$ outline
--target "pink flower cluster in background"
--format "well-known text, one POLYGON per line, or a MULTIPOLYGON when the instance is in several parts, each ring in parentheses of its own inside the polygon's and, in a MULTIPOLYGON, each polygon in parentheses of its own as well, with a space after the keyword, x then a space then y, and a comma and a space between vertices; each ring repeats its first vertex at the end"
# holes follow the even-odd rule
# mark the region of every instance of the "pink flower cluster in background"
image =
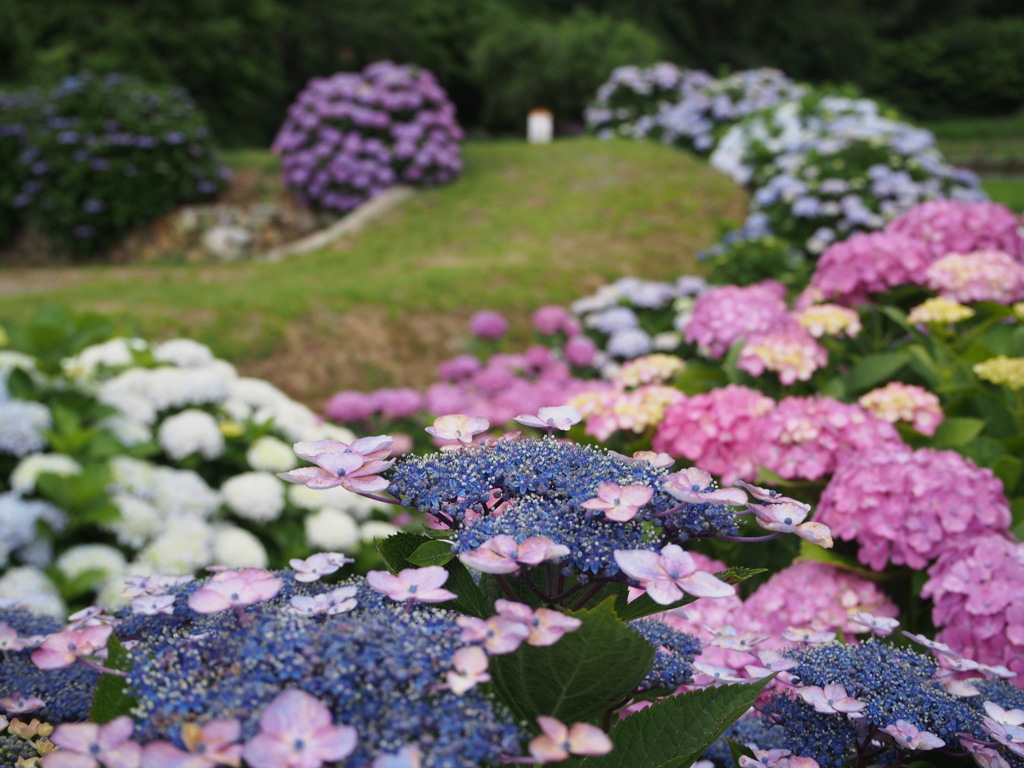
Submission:
POLYGON ((955 542, 935 563, 929 571, 929 578, 922 590, 922 596, 933 599, 933 621, 940 630, 937 639, 948 644, 967 657, 990 665, 1004 665, 1020 675, 1015 682, 1018 686, 1024 685, 1024 611, 1024 594, 1014 586, 1024 583, 1024 545, 999 535, 988 535, 955 542))
POLYGON ((885 386, 869 391, 858 399, 858 404, 878 418, 893 424, 902 422, 910 425, 921 434, 929 436, 934 434, 939 424, 945 419, 938 396, 923 387, 897 382, 891 382, 885 386))
POLYGON ((652 440, 653 450, 684 458, 719 477, 723 484, 730 484, 739 479, 754 481, 758 473, 756 450, 762 438, 763 419, 775 406, 774 400, 754 390, 736 385, 730 385, 707 393, 684 398, 666 410, 664 418, 652 440))
POLYGON ((712 358, 721 358, 735 342, 746 339, 753 334, 766 332, 784 326, 789 315, 785 300, 785 287, 777 281, 768 280, 745 287, 729 285, 713 288, 702 294, 694 303, 692 317, 684 330, 687 342, 696 343, 703 353, 712 358))
POLYGON ((935 200, 921 203, 889 223, 886 228, 887 232, 909 236, 925 246, 932 260, 940 258, 950 253, 969 253, 980 250, 994 250, 1003 251, 1019 261, 1024 261, 1024 238, 1019 231, 1020 220, 1004 205, 988 202, 966 202, 950 200, 935 200))
POLYGON ((957 302, 991 301, 1008 304, 1024 299, 1024 265, 1005 252, 989 250, 982 250, 967 254, 951 253, 935 261, 925 272, 925 282, 927 287, 938 292, 941 296, 957 302))
POLYGON ((835 472, 845 459, 862 452, 901 448, 905 445, 892 424, 875 417, 858 405, 845 403, 823 396, 817 395, 808 397, 785 397, 763 417, 758 430, 759 439, 754 451, 757 462, 783 478, 817 480, 835 472))
POLYGON ((585 391, 572 398, 569 404, 577 408, 586 420, 586 433, 602 441, 608 440, 616 431, 625 431, 640 434, 659 424, 668 408, 684 399, 684 394, 673 387, 651 384, 629 391, 613 388, 601 388, 585 391))
POLYGON ((919 239, 895 232, 883 231, 855 235, 826 249, 819 259, 809 285, 798 303, 802 305, 815 301, 831 301, 847 306, 857 306, 867 303, 871 293, 881 293, 900 285, 918 283, 934 257, 919 239))
POLYGON ((857 541, 859 561, 876 570, 882 570, 890 563, 920 570, 963 540, 990 534, 1007 535, 1011 519, 1010 508, 1001 483, 989 469, 979 467, 956 452, 877 446, 849 457, 838 468, 822 495, 814 520, 829 526, 835 538, 857 541))
POLYGON ((798 323, 792 322, 783 327, 750 335, 740 353, 736 366, 754 376, 760 376, 767 370, 775 372, 784 386, 791 386, 797 381, 809 381, 815 371, 828 364, 828 352, 816 343, 812 335, 798 323))

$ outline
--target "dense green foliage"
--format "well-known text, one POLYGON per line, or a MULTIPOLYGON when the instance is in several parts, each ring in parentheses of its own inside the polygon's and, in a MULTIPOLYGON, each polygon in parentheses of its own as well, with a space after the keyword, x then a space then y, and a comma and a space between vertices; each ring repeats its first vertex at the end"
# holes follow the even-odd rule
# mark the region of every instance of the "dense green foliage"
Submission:
MULTIPOLYGON (((8 168, 0 194, 18 211, 22 210, 44 235, 62 244, 71 254, 90 254, 118 240, 129 228, 154 220, 180 203, 207 198, 221 189, 225 172, 217 159, 205 120, 182 89, 171 86, 151 86, 136 78, 112 73, 101 77, 87 73, 66 78, 55 88, 0 96, 2 102, 16 105, 0 115, 0 134, 4 134, 3 164, 8 168)), ((14 231, 13 225, 0 230, 14 231)))
POLYGON ((0 0, 0 83, 47 85, 81 70, 120 71, 185 87, 208 115, 215 135, 223 145, 268 144, 285 108, 311 77, 358 70, 374 61, 390 59, 431 69, 458 107, 461 125, 521 133, 524 110, 543 102, 573 123, 596 85, 619 63, 646 64, 656 57, 712 71, 771 65, 799 80, 859 83, 870 93, 902 105, 913 117, 1005 113, 1024 101, 1021 60, 1024 18, 1016 0, 951 0, 938 5, 920 0, 689 0, 546 0, 375 0, 181 0, 172 4, 155 0, 91 0, 86 7, 75 0, 0 0))

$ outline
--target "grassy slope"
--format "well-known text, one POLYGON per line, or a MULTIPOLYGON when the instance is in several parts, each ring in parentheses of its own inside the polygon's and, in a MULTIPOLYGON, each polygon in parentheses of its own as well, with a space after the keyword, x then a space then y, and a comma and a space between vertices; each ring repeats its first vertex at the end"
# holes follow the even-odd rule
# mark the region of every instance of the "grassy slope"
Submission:
POLYGON ((424 382, 435 361, 452 349, 419 350, 420 346, 442 340, 429 334, 427 326, 443 327, 448 335, 464 331, 467 316, 480 308, 496 308, 509 314, 523 336, 529 311, 548 302, 566 303, 625 273, 668 280, 691 269, 695 252, 716 240, 716 221, 742 218, 745 197, 730 180, 688 155, 647 142, 579 140, 540 146, 497 142, 469 144, 465 149, 465 174, 457 184, 420 193, 358 235, 322 251, 276 263, 85 268, 78 271, 74 287, 5 297, 0 307, 0 322, 12 321, 46 298, 80 309, 95 309, 129 322, 141 334, 153 338, 183 334, 210 344, 215 352, 281 384, 294 395, 312 402, 338 387, 424 382), (309 357, 320 357, 327 374, 311 369, 294 376, 309 357), (351 354, 337 354, 347 344, 351 354))

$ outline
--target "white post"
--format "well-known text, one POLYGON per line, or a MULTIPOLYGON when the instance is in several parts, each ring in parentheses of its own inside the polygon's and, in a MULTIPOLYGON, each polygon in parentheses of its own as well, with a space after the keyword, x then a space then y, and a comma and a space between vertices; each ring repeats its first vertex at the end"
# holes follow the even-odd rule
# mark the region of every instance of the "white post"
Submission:
POLYGON ((553 132, 553 116, 550 110, 537 108, 530 111, 528 115, 527 128, 527 134, 528 142, 532 144, 544 144, 552 142, 553 132))

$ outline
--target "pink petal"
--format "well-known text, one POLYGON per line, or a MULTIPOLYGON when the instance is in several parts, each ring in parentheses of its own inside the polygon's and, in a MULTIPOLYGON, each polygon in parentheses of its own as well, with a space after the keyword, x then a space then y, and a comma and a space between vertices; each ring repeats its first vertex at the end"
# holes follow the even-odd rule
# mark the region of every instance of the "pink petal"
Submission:
POLYGON ((92 745, 98 742, 99 726, 93 723, 66 723, 57 726, 51 736, 51 741, 61 749, 73 752, 87 752, 92 745))
POLYGON ((329 453, 343 453, 351 450, 350 446, 343 442, 335 440, 319 440, 315 441, 304 441, 293 444, 293 450, 298 457, 311 462, 316 463, 316 456, 320 454, 329 453))
POLYGON ((565 545, 557 544, 552 540, 546 537, 529 537, 518 546, 517 560, 522 563, 530 565, 536 565, 544 561, 566 556, 570 554, 569 548, 565 545))
POLYGON ((572 725, 568 732, 569 750, 571 754, 594 756, 607 754, 612 751, 613 745, 607 734, 597 726, 581 722, 572 725))
POLYGON ((91 757, 85 754, 81 754, 62 750, 59 750, 49 753, 45 757, 45 768, 99 768, 99 764, 91 757))
POLYGON ((141 768, 213 768, 216 764, 199 754, 182 751, 169 742, 159 741, 147 744, 142 753, 141 768))
POLYGON ((664 573, 659 565, 660 559, 658 554, 645 550, 615 550, 614 558, 622 571, 632 578, 642 582, 664 577, 664 573))
POLYGON ((303 467, 287 472, 276 473, 278 477, 288 482, 305 485, 314 489, 326 489, 335 487, 342 484, 342 479, 318 467, 303 467))

